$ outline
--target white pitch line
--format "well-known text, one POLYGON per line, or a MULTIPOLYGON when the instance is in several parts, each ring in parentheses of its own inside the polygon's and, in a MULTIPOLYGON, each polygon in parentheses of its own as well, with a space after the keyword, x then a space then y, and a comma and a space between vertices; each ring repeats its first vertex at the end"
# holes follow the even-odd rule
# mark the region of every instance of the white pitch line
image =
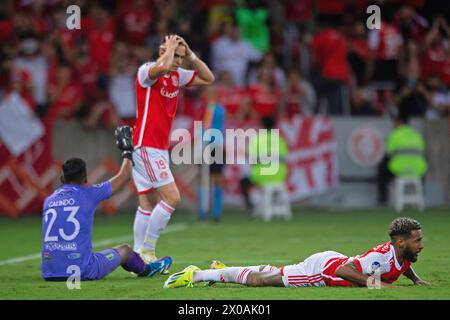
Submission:
MULTIPOLYGON (((93 243, 93 247, 102 247, 121 242, 133 240, 131 235, 127 235, 123 236, 101 240, 93 243)), ((0 260, 0 266, 4 265, 21 263, 22 262, 33 260, 41 258, 41 253, 36 253, 30 255, 13 258, 4 260, 0 260)), ((177 224, 169 225, 163 233, 168 233, 180 231, 185 230, 188 226, 184 223, 179 223, 177 224)))

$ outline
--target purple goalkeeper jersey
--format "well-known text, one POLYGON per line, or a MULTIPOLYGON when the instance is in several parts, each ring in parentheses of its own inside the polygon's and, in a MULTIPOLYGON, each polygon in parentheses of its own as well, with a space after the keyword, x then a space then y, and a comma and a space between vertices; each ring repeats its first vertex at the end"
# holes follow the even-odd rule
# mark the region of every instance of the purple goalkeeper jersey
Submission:
POLYGON ((70 266, 79 266, 81 274, 89 269, 89 265, 93 263, 92 232, 95 210, 99 203, 112 195, 112 184, 108 181, 92 186, 70 185, 65 185, 57 190, 51 195, 45 199, 43 210, 42 230, 43 234, 42 257, 42 274, 43 278, 52 278, 67 277, 71 275, 70 266))

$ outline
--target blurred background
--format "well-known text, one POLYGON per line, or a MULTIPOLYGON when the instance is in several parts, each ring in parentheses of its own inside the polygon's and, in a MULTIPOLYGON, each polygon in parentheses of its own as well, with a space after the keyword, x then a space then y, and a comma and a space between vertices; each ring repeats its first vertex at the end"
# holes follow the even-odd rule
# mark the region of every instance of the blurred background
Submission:
MULTIPOLYGON (((188 88, 180 91, 174 128, 192 128, 194 120, 202 120, 211 101, 225 108, 225 128, 260 128, 262 118, 273 118, 287 144, 285 189, 294 208, 316 207, 338 209, 392 206, 397 194, 391 175, 396 176, 388 162, 396 155, 388 142, 397 118, 410 118, 411 125, 423 138, 425 147, 419 151, 427 163, 426 172, 415 175, 421 185, 426 207, 445 207, 450 205, 450 148, 449 144, 450 76, 450 4, 444 0, 387 0, 383 1, 331 0, 240 1, 212 0, 142 0, 112 1, 6 0, 0 3, 0 215, 14 217, 30 214, 40 214, 43 200, 57 185, 61 162, 70 157, 81 157, 87 161, 90 182, 98 182, 111 176, 118 168, 120 157, 114 142, 114 127, 124 124, 135 125, 135 80, 137 68, 143 63, 157 58, 160 41, 168 32, 181 35, 202 60, 208 64, 216 76, 214 90, 188 88), (81 29, 68 30, 66 8, 74 3, 81 9, 81 29), (366 10, 371 3, 380 6, 381 29, 368 30, 366 10)), ((261 195, 259 186, 252 183, 245 165, 225 165, 221 173, 225 207, 250 213, 261 195)), ((198 208, 198 192, 203 170, 195 165, 172 166, 182 197, 182 206, 195 213, 198 208)), ((113 214, 120 208, 134 208, 138 202, 131 182, 124 190, 102 205, 103 213, 113 214)))

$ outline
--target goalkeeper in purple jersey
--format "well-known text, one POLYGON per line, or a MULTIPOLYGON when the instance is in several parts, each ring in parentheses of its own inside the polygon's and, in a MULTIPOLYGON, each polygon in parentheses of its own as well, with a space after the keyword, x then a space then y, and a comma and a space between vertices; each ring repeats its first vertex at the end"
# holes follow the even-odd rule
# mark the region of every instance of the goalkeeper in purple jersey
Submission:
POLYGON ((164 257, 147 264, 140 257, 128 244, 124 244, 98 252, 94 252, 92 246, 92 230, 95 211, 100 202, 109 198, 129 181, 131 176, 133 144, 131 127, 126 126, 115 129, 117 147, 122 151, 123 162, 119 172, 109 180, 92 186, 87 184, 87 177, 86 164, 82 159, 74 158, 65 161, 62 167, 61 181, 63 185, 45 200, 43 208, 43 217, 42 230, 43 234, 42 255, 42 277, 49 281, 64 281, 70 277, 75 266, 79 268, 81 280, 97 280, 103 278, 120 266, 126 270, 141 276, 151 276, 164 272, 169 268, 172 262, 172 257, 164 257))

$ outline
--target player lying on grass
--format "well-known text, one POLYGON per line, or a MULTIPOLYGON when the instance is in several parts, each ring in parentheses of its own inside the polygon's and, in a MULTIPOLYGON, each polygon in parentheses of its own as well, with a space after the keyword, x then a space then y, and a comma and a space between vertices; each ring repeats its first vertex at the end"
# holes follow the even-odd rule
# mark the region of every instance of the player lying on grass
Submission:
POLYGON ((165 257, 146 264, 137 253, 133 251, 129 245, 125 244, 98 252, 93 252, 92 245, 92 229, 95 210, 100 202, 107 199, 122 187, 130 180, 132 163, 131 153, 133 149, 130 127, 121 127, 116 130, 116 141, 124 159, 119 172, 109 180, 102 183, 91 186, 87 184, 86 164, 82 159, 76 158, 69 159, 63 163, 61 181, 63 185, 45 200, 43 210, 42 276, 45 280, 54 281, 63 281, 73 274, 74 267, 79 267, 81 280, 97 280, 103 278, 121 265, 126 270, 141 276, 152 276, 168 269, 172 262, 172 257, 165 257))
POLYGON ((280 287, 333 286, 373 286, 388 287, 403 274, 410 279, 417 285, 429 284, 419 278, 412 268, 411 263, 416 262, 418 255, 423 248, 421 225, 415 220, 406 217, 394 219, 389 228, 389 234, 391 241, 377 246, 361 255, 354 257, 347 257, 335 251, 327 251, 314 254, 298 264, 290 265, 279 268, 267 265, 244 267, 226 267, 222 263, 215 261, 209 270, 201 270, 195 266, 190 266, 181 271, 170 276, 164 284, 164 288, 191 287, 193 283, 206 281, 215 282, 237 283, 253 287, 269 286, 280 287))

